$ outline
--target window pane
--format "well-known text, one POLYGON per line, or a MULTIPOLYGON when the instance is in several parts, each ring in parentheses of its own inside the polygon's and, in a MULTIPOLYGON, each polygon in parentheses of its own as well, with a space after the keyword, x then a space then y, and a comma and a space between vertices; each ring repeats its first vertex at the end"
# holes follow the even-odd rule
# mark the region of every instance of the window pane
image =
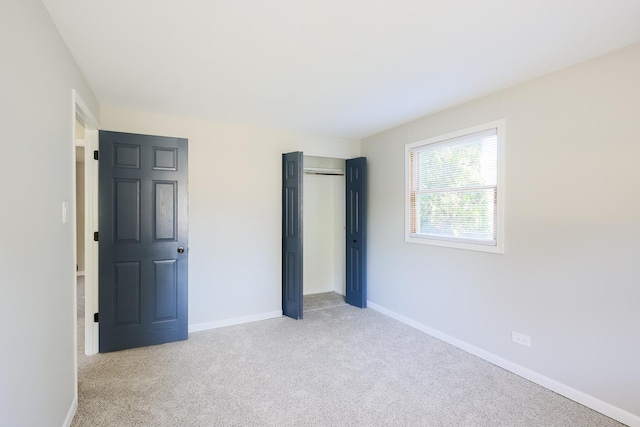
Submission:
POLYGON ((497 175, 497 138, 495 128, 488 132, 482 132, 427 146, 420 148, 415 157, 417 162, 418 180, 416 190, 428 190, 457 188, 487 185, 496 185, 497 175))
POLYGON ((485 241, 489 243, 495 243, 495 221, 496 193, 495 189, 486 189, 482 190, 462 191, 450 191, 417 195, 417 201, 419 212, 419 225, 418 234, 447 238, 468 239, 485 241))

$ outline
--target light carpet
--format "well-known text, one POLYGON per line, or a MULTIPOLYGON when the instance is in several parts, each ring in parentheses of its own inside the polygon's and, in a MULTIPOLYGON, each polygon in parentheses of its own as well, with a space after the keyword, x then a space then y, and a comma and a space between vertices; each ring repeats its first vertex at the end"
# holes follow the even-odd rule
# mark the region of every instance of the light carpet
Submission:
POLYGON ((482 426, 621 426, 616 421, 370 309, 359 309, 345 304, 334 295, 326 295, 329 302, 311 301, 302 321, 296 321, 285 317, 190 334, 187 341, 85 357, 79 350, 79 406, 72 426, 482 426))

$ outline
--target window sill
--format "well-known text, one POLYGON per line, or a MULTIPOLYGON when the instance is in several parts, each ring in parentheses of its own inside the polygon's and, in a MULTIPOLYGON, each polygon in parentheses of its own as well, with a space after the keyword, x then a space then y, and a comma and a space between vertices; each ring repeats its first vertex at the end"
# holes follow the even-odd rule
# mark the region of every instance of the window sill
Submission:
POLYGON ((504 246, 499 240, 497 245, 492 245, 477 243, 460 242, 448 240, 443 240, 426 237, 417 237, 413 235, 405 235, 405 242, 408 243, 419 244, 435 246, 483 252, 500 254, 504 254, 504 246))

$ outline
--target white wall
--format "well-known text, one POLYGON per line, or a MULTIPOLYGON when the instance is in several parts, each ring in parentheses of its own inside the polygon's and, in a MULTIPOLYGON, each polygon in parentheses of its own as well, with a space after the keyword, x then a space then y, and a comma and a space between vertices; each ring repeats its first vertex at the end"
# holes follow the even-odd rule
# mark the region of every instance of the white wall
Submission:
MULTIPOLYGON (((343 175, 325 175, 305 174, 303 178, 303 291, 304 295, 328 292, 336 292, 344 295, 345 257, 345 180, 343 175)), ((312 167, 344 170, 344 159, 324 158, 305 156, 304 161, 304 167, 312 167)))
POLYGON ((327 176, 304 174, 303 179, 303 294, 306 295, 333 291, 335 286, 334 281, 334 221, 333 204, 334 198, 332 177, 327 176))
POLYGON ((0 4, 0 133, 3 160, 0 169, 0 193, 2 197, 2 244, 0 248, 0 341, 3 347, 0 356, 0 426, 61 426, 73 408, 76 390, 75 372, 74 321, 75 314, 74 299, 75 285, 74 232, 72 222, 62 224, 61 206, 63 201, 68 202, 70 216, 75 208, 75 195, 73 191, 73 140, 72 89, 76 89, 97 118, 99 107, 40 0, 3 0, 0 4))
POLYGON ((318 156, 349 158, 359 155, 359 141, 338 140, 247 126, 235 125, 104 107, 101 112, 101 127, 108 130, 189 138, 189 324, 191 330, 223 324, 231 319, 244 318, 265 315, 281 310, 281 158, 283 152, 300 151, 318 156))
POLYGON ((369 160, 369 299, 374 303, 569 386, 636 416, 629 418, 640 425, 640 313, 640 201, 638 185, 640 177, 640 44, 364 139, 361 152, 369 160), (405 243, 403 239, 404 192, 404 144, 502 118, 506 118, 506 251, 501 255, 405 243), (532 336, 532 349, 511 343, 511 330, 532 336))

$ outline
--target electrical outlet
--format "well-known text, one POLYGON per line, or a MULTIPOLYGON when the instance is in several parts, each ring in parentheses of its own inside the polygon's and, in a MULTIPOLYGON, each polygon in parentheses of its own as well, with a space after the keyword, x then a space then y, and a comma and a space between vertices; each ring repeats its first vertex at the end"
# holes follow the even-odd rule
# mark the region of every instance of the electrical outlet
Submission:
POLYGON ((519 333, 512 331, 512 339, 515 343, 529 347, 531 347, 531 339, 529 336, 519 333))

